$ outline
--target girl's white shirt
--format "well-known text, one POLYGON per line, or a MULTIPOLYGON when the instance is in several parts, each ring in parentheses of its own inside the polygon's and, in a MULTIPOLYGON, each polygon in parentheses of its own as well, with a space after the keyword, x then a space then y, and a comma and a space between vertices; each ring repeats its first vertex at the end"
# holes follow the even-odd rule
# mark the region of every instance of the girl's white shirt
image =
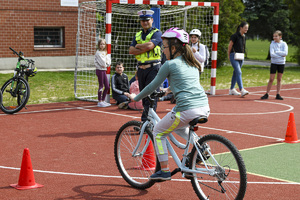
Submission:
POLYGON ((111 64, 111 59, 110 54, 107 54, 106 51, 101 51, 97 50, 95 56, 94 64, 95 64, 96 69, 103 70, 107 70, 107 66, 108 68, 111 64))
POLYGON ((205 45, 204 45, 200 43, 200 51, 198 48, 198 42, 194 44, 193 43, 191 47, 193 48, 193 47, 197 50, 194 54, 195 58, 200 62, 201 66, 201 72, 203 72, 204 68, 204 64, 206 57, 206 52, 205 45))
POLYGON ((270 45, 270 49, 271 63, 276 64, 285 64, 286 58, 286 57, 288 54, 288 47, 286 43, 282 40, 279 41, 281 42, 276 42, 273 40, 270 45))

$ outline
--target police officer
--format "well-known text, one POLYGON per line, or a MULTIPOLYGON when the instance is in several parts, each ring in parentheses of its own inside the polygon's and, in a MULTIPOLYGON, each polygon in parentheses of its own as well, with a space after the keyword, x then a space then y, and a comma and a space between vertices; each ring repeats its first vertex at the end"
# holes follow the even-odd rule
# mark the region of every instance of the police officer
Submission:
MULTIPOLYGON (((138 62, 138 69, 137 73, 139 84, 140 91, 142 91, 156 76, 161 65, 161 49, 162 41, 161 37, 162 35, 161 31, 153 27, 152 28, 153 20, 153 16, 154 11, 150 10, 142 10, 137 12, 140 18, 140 23, 142 27, 142 30, 136 33, 135 37, 134 37, 129 49, 129 54, 134 54, 138 62)), ((144 108, 141 120, 145 121, 147 118, 149 107, 149 102, 145 99, 142 100, 144 108)), ((157 98, 154 106, 154 110, 156 110, 157 104, 157 98)))

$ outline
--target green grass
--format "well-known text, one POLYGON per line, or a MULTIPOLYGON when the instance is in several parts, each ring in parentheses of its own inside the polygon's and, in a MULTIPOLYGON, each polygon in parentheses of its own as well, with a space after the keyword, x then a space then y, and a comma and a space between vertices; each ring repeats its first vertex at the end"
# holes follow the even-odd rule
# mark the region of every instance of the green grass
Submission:
MULTIPOLYGON (((38 104, 43 103, 58 102, 71 101, 75 100, 74 93, 74 72, 38 72, 36 76, 29 78, 30 92, 30 96, 28 104, 38 104)), ((13 76, 13 74, 0 74, 0 86, 2 86, 7 80, 13 76)))
MULTIPOLYGON (((74 72, 38 72, 35 77, 29 78, 29 82, 31 93, 28 104, 35 104, 57 102, 71 101, 76 100, 74 96, 74 72)), ((243 74, 243 81, 244 87, 266 86, 269 79, 269 67, 259 66, 243 66, 242 70, 243 74)), ((216 89, 227 89, 230 87, 233 70, 232 66, 225 66, 217 69, 217 74, 216 89)), ((292 84, 300 82, 300 67, 287 67, 284 73, 282 83, 285 84, 292 84)), ((0 86, 2 86, 7 80, 13 76, 13 74, 0 74, 0 86)), ((206 81, 209 83, 211 81, 206 81)), ((276 84, 276 81, 273 82, 276 84)))
POLYGON ((296 167, 300 165, 300 156, 296 152, 300 152, 300 145, 298 142, 297 144, 279 143, 278 145, 274 145, 257 148, 246 150, 240 150, 242 156, 247 167, 247 172, 261 175, 289 181, 296 182, 300 183, 300 173, 298 173, 298 167, 296 167))
MULTIPOLYGON (((268 82, 270 74, 269 67, 267 66, 257 66, 243 65, 242 70, 243 84, 245 88, 249 87, 262 86, 266 86, 268 82)), ((230 87, 232 74, 233 74, 233 67, 229 66, 224 66, 217 69, 217 73, 216 86, 217 89, 227 89, 230 87)), ((292 84, 299 83, 300 81, 300 67, 286 67, 283 76, 282 80, 282 84, 292 84)), ((273 83, 273 84, 277 84, 276 79, 273 83)))
MULTIPOLYGON (((270 43, 270 42, 266 40, 247 40, 246 44, 247 52, 247 57, 248 59, 257 60, 262 60, 266 61, 266 57, 267 59, 270 43)), ((288 56, 286 57, 286 61, 289 62, 296 62, 296 61, 293 57, 293 56, 296 52, 297 48, 291 45, 288 45, 288 56)))

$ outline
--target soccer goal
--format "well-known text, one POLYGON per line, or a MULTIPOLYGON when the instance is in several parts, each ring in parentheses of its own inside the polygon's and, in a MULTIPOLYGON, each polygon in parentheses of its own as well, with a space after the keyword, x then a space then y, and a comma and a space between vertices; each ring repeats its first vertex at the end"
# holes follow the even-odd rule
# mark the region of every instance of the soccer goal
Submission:
MULTIPOLYGON (((75 97, 84 100, 97 101, 97 96, 98 84, 97 77, 95 73, 94 57, 96 50, 96 46, 97 42, 100 37, 106 39, 108 52, 111 56, 112 62, 111 66, 114 70, 115 63, 119 60, 123 61, 125 69, 125 73, 130 77, 135 74, 137 61, 134 56, 129 54, 129 47, 136 32, 140 31, 141 27, 137 11, 144 9, 151 9, 159 12, 159 18, 154 18, 154 20, 159 20, 160 30, 163 32, 172 27, 177 27, 182 28, 188 32, 195 28, 199 29, 202 33, 200 42, 204 44, 208 47, 210 54, 209 63, 201 74, 200 81, 205 90, 209 93, 215 95, 216 68, 217 60, 218 27, 219 17, 219 3, 201 2, 165 1, 133 0, 102 0, 94 2, 84 2, 79 5, 78 14, 78 28, 76 50, 76 64, 74 80, 75 97)), ((109 68, 107 72, 108 76, 115 71, 109 68)))

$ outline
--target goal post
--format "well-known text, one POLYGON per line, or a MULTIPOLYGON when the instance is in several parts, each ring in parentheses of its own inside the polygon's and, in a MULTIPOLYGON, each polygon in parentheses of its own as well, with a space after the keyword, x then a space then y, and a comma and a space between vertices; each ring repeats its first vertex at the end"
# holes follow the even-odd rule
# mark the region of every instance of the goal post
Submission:
MULTIPOLYGON (((129 47, 136 32, 140 31, 141 27, 137 11, 144 9, 159 9, 160 29, 163 32, 172 27, 177 27, 182 28, 188 32, 196 28, 202 32, 200 42, 208 47, 210 55, 209 63, 200 77, 201 84, 207 92, 213 95, 215 94, 217 55, 218 34, 219 12, 219 3, 211 2, 158 1, 140 0, 100 0, 100 1, 80 3, 78 11, 78 27, 76 47, 76 63, 74 81, 75 97, 79 99, 86 100, 97 101, 98 80, 95 72, 94 57, 96 50, 96 44, 100 37, 106 39, 107 45, 107 52, 111 57, 113 70, 117 60, 123 60, 125 71, 130 77, 133 76, 136 69, 137 62, 134 56, 129 54, 129 47)), ((110 73, 110 67, 107 72, 108 77, 110 73)))

